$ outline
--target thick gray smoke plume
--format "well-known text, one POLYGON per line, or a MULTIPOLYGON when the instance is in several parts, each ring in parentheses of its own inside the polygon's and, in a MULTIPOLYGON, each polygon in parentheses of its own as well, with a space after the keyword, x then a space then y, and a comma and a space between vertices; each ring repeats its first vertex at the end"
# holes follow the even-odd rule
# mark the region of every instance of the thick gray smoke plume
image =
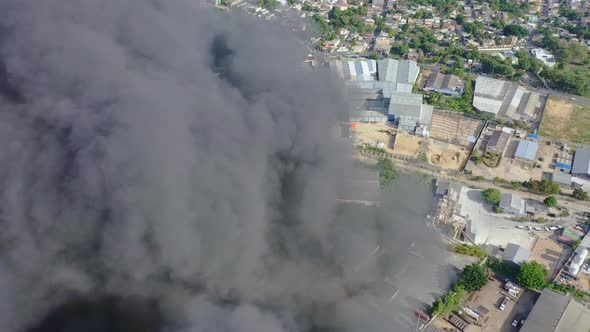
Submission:
POLYGON ((205 10, 192 0, 0 0, 0 141, 0 331, 71 331, 57 327, 68 315, 78 317, 76 331, 171 331, 194 332, 217 331, 310 331, 324 326, 343 331, 392 331, 391 313, 372 310, 364 298, 382 298, 382 273, 402 264, 395 259, 395 251, 404 251, 410 241, 396 229, 379 226, 394 215, 409 222, 423 215, 423 211, 404 210, 416 197, 404 193, 386 212, 337 206, 336 198, 351 163, 345 159, 349 149, 331 135, 346 109, 338 88, 321 72, 310 73, 301 67, 302 54, 289 34, 274 25, 258 23, 242 16, 205 10), (366 259, 376 246, 384 242, 400 244, 387 249, 392 260, 366 259), (149 323, 115 327, 103 322, 126 316, 149 323), (362 291, 371 284, 378 294, 362 291), (92 308, 109 307, 94 316, 92 308), (39 324, 50 311, 46 326, 39 324))

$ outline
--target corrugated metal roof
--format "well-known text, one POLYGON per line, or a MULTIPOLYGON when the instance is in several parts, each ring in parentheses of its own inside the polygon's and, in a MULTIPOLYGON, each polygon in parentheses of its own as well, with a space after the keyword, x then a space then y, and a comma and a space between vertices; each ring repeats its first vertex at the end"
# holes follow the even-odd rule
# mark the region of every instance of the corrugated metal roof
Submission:
POLYGON ((536 153, 538 149, 538 143, 536 142, 525 140, 521 140, 518 145, 515 155, 515 157, 526 159, 532 161, 536 160, 535 159, 536 153))
POLYGON ((520 265, 525 262, 529 259, 531 254, 530 251, 523 247, 513 243, 508 243, 504 250, 503 257, 504 260, 510 261, 520 265))
POLYGON ((572 168, 572 174, 590 174, 590 148, 578 148, 575 153, 572 168))
POLYGON ((590 309, 574 300, 568 295, 563 295, 548 289, 544 289, 520 331, 523 332, 587 332, 590 325, 590 309))

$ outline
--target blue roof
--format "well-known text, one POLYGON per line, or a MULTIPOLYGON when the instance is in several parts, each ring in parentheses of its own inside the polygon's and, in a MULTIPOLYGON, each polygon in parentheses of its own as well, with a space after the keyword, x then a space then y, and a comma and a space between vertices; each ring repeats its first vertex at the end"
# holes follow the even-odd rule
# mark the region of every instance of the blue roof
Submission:
POLYGON ((557 168, 561 168, 567 170, 571 170, 572 168, 571 166, 564 163, 556 163, 555 166, 557 168))
POLYGON ((527 133, 527 138, 529 138, 537 140, 539 139, 539 136, 537 134, 529 133, 528 135, 527 133))
POLYGON ((533 141, 521 140, 518 145, 515 155, 515 157, 517 157, 533 161, 535 160, 536 153, 538 149, 538 143, 533 141))

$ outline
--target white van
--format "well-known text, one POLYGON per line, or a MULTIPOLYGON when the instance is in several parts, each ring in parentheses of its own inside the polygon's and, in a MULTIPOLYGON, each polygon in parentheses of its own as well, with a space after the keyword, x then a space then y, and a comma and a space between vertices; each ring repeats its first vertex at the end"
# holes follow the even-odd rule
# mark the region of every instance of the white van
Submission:
POLYGON ((508 300, 508 298, 506 297, 504 297, 500 305, 499 304, 499 309, 503 311, 504 310, 505 310, 508 300))

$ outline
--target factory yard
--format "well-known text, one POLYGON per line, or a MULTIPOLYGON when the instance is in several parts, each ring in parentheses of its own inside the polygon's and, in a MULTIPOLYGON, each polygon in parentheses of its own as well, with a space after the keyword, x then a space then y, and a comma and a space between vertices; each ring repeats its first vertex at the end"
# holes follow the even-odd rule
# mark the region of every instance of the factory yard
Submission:
POLYGON ((530 259, 538 262, 546 266, 549 270, 552 278, 553 277, 558 274, 561 268, 569 256, 570 252, 569 247, 554 240, 550 237, 543 236, 539 236, 532 249, 530 259))
POLYGON ((526 291, 519 297, 517 302, 509 300, 504 310, 499 310, 499 305, 504 297, 501 292, 503 283, 494 278, 479 292, 469 295, 466 299, 466 304, 470 309, 474 309, 486 314, 483 315, 481 326, 474 326, 470 327, 469 331, 495 332, 509 332, 517 330, 511 324, 515 316, 519 315, 528 316, 533 307, 538 294, 532 291, 526 291))
POLYGON ((558 99, 550 98, 547 101, 542 120, 539 129, 540 135, 552 137, 563 141, 590 144, 590 108, 586 106, 578 105, 558 99))
POLYGON ((407 134, 400 131, 395 137, 395 143, 393 148, 393 152, 397 154, 413 157, 417 152, 423 142, 427 138, 407 134))
POLYGON ((395 128, 386 122, 364 123, 366 122, 353 122, 352 132, 355 145, 367 144, 372 146, 376 146, 380 144, 384 144, 383 148, 389 153, 393 153, 393 144, 392 133, 395 132, 395 128))
POLYGON ((460 202, 461 208, 461 215, 465 216, 471 225, 472 230, 475 235, 474 241, 479 244, 486 243, 501 247, 505 247, 509 243, 515 243, 529 249, 533 246, 535 236, 527 230, 514 228, 518 224, 511 220, 506 219, 502 216, 492 212, 485 206, 481 196, 481 190, 471 189, 464 186, 461 190, 460 202))
MULTIPOLYGON (((478 292, 467 295, 464 299, 463 305, 472 310, 475 310, 481 313, 481 318, 476 321, 468 319, 470 317, 460 317, 466 320, 470 320, 465 332, 512 332, 518 330, 510 325, 518 314, 526 318, 532 309, 539 295, 536 292, 527 290, 522 293, 516 302, 512 300, 508 301, 504 310, 499 310, 499 305, 505 296, 501 293, 503 284, 502 282, 494 278, 490 278, 488 283, 483 289, 478 292)), ((446 319, 438 317, 431 324, 431 325, 444 331, 459 331, 446 319)))

